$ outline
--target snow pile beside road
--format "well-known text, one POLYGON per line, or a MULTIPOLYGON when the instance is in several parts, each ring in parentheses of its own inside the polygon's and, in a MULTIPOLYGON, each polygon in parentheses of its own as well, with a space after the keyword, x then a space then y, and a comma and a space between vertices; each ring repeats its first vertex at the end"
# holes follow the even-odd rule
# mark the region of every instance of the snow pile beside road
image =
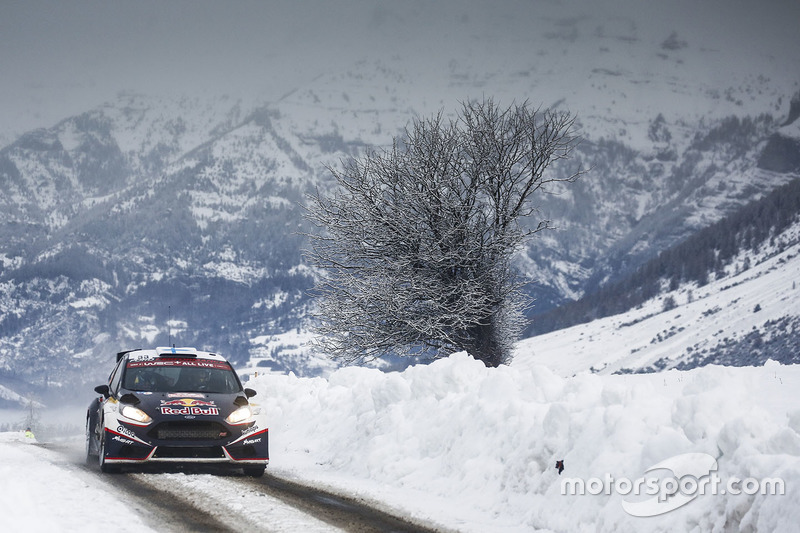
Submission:
MULTIPOLYGON (((704 367, 685 372, 674 371, 639 375, 600 375, 585 373, 566 378, 543 366, 523 365, 488 369, 462 353, 431 364, 391 373, 362 368, 341 368, 326 379, 268 374, 249 380, 270 420, 271 462, 269 470, 274 474, 349 493, 418 520, 461 532, 595 531, 800 531, 800 365, 785 366, 772 362, 762 367, 704 367), (651 478, 659 472, 658 493, 635 493, 631 488, 637 481, 651 478), (711 474, 700 472, 696 461, 685 476, 686 457, 703 457, 714 462, 711 474), (672 474, 679 478, 685 492, 662 500, 672 474), (705 494, 698 494, 700 482, 713 476, 721 481, 713 490, 705 483, 705 494), (666 461, 672 472, 647 470, 666 461), (774 494, 777 480, 784 494, 774 494), (554 467, 563 459, 562 474, 554 467), (584 491, 574 490, 582 481, 584 491)), ((0 516, 8 531, 102 531, 112 516, 119 531, 149 531, 143 511, 113 488, 114 476, 105 479, 79 465, 79 451, 73 457, 36 445, 18 433, 0 433, 0 516)), ((267 499, 238 492, 233 480, 209 475, 142 475, 181 492, 206 492, 219 506, 245 514, 266 529, 307 530, 304 518, 280 509, 267 499)))
MULTIPOLYGON (((352 492, 419 518, 463 531, 529 531, 535 529, 559 531, 722 531, 727 527, 773 531, 796 531, 800 522, 800 366, 783 366, 771 362, 763 367, 734 368, 710 366, 686 372, 671 371, 658 374, 599 376, 585 373, 565 379, 544 367, 488 369, 462 353, 426 366, 412 367, 399 374, 355 367, 338 370, 327 379, 265 374, 248 382, 270 418, 271 472, 352 492), (630 516, 621 503, 654 498, 640 485, 638 497, 622 480, 641 480, 652 465, 686 453, 701 453, 716 458, 721 483, 712 494, 710 488, 678 509, 655 516, 630 516), (786 494, 719 494, 732 479, 750 480, 745 490, 762 489, 757 483, 779 477, 786 494), (584 481, 587 494, 563 494, 562 480, 584 481), (560 476, 554 465, 563 459, 565 468, 560 476)), ((695 485, 678 475, 688 494, 695 485)), ((672 500, 655 505, 663 512, 672 500)))
POLYGON ((146 533, 154 530, 145 525, 135 511, 106 486, 97 484, 66 457, 34 445, 37 440, 27 438, 20 432, 0 432, 0 514, 0 523, 3 531, 48 532, 98 532, 112 530, 116 532, 146 533))

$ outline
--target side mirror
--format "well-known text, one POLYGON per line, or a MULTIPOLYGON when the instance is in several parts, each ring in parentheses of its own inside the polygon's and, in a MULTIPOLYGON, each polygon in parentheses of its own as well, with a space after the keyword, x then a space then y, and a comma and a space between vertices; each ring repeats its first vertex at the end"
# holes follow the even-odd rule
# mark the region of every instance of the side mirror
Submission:
POLYGON ((248 399, 256 395, 258 393, 253 389, 249 388, 245 388, 244 391, 244 392, 248 399))
POLYGON ((94 388, 95 393, 96 392, 107 398, 110 396, 110 391, 108 385, 100 385, 94 388))

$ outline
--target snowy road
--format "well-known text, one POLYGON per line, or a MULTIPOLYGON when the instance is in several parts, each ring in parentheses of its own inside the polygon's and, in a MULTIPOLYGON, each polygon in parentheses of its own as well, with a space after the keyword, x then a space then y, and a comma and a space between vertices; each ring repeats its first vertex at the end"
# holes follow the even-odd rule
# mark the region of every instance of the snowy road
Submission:
POLYGON ((427 532, 436 530, 413 524, 352 499, 270 475, 256 479, 233 473, 200 471, 159 473, 133 472, 118 474, 102 474, 90 465, 84 464, 82 446, 77 440, 66 444, 32 444, 13 442, 0 442, 6 456, 10 453, 20 470, 17 475, 6 476, 15 496, 8 502, 3 514, 30 531, 46 531, 57 523, 60 531, 101 531, 111 522, 121 531, 193 532, 198 531, 230 532, 237 531, 280 532, 293 531, 322 532, 343 531, 360 533, 390 531, 427 532), (61 490, 69 492, 72 498, 62 497, 61 490), (76 501, 83 510, 76 514, 76 501))

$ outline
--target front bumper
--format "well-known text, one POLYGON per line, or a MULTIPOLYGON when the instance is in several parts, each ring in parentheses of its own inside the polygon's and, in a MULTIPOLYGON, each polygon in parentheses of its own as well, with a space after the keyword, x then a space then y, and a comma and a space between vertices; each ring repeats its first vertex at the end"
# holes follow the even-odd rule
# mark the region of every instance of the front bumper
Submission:
POLYGON ((101 437, 104 438, 105 462, 111 464, 180 463, 197 463, 228 464, 244 466, 253 465, 265 465, 269 464, 268 441, 268 429, 254 423, 243 430, 237 428, 226 438, 187 438, 193 435, 167 434, 167 438, 152 438, 153 428, 146 426, 138 426, 121 421, 114 421, 114 424, 106 424, 101 437))

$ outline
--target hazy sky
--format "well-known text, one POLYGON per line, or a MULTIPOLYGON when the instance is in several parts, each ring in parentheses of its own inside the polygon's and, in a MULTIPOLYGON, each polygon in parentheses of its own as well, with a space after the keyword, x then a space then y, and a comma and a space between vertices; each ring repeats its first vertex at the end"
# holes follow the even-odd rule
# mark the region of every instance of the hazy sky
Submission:
POLYGON ((653 24, 655 28, 680 27, 708 34, 719 46, 774 47, 795 45, 791 54, 799 55, 800 0, 669 0, 658 2, 646 0, 399 0, 296 0, 274 1, 236 0, 133 0, 0 0, 0 142, 29 129, 49 126, 63 118, 110 100, 119 91, 257 94, 269 100, 323 72, 348 65, 367 54, 427 53, 419 42, 429 42, 430 53, 449 48, 448 54, 458 54, 459 39, 512 39, 524 35, 557 10, 577 16, 613 9, 635 18, 636 11, 647 5, 647 15, 638 24, 653 24))

